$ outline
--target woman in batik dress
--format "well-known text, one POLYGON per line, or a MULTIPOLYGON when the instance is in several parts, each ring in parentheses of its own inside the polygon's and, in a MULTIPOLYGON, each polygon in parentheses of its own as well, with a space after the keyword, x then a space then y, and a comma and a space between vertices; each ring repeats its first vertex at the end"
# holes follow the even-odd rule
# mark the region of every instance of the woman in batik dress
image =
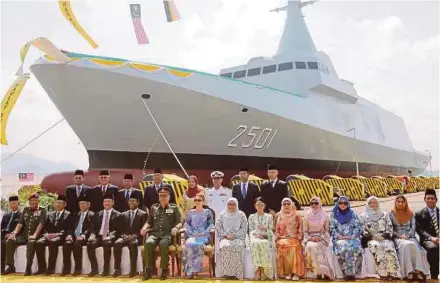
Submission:
POLYGON ((330 249, 329 219, 322 207, 321 198, 314 196, 310 202, 310 208, 306 213, 304 217, 303 226, 304 235, 303 244, 305 251, 305 258, 307 275, 313 278, 330 280, 334 278, 334 273, 331 260, 332 254, 331 247, 330 249))
POLYGON ((230 198, 227 202, 227 206, 216 221, 216 228, 217 234, 215 250, 216 248, 216 277, 225 277, 229 279, 235 278, 239 279, 243 279, 244 273, 244 258, 245 240, 247 232, 248 224, 246 216, 238 207, 238 202, 236 198, 230 198))
POLYGON ((305 267, 302 244, 302 222, 301 217, 297 212, 293 201, 289 198, 284 198, 282 201, 282 206, 281 211, 277 213, 276 217, 277 221, 276 228, 277 263, 278 275, 287 279, 298 280, 305 275, 305 267))
POLYGON ((214 226, 214 221, 213 216, 210 210, 202 207, 205 199, 203 192, 201 194, 194 196, 194 202, 196 207, 187 211, 184 224, 185 232, 187 238, 182 252, 183 262, 183 269, 189 278, 193 278, 196 273, 201 272, 203 268, 204 246, 209 243, 210 237, 210 232, 214 226))
POLYGON ((273 230, 273 216, 267 213, 264 213, 265 205, 262 198, 258 197, 254 202, 255 206, 257 212, 249 216, 249 227, 250 249, 253 263, 255 270, 257 280, 261 280, 260 273, 262 273, 264 279, 274 279, 273 252, 274 243, 273 230))
POLYGON ((362 264, 362 248, 360 240, 362 229, 360 220, 356 213, 351 209, 348 197, 342 195, 338 200, 333 209, 330 219, 330 233, 333 245, 333 251, 336 256, 345 280, 354 280, 356 275, 360 275, 362 264))
POLYGON ((380 209, 378 198, 374 196, 370 196, 367 200, 365 212, 361 214, 361 221, 363 225, 363 230, 362 243, 364 248, 368 247, 374 258, 376 265, 376 272, 381 278, 389 280, 396 279, 401 277, 400 266, 392 239, 393 231, 393 226, 388 214, 380 209))
POLYGON ((415 236, 415 219, 413 211, 409 208, 407 200, 403 194, 396 197, 396 198, 394 207, 389 215, 391 221, 393 226, 393 239, 396 247, 402 274, 403 277, 410 281, 416 279, 420 281, 430 277, 430 271, 429 264, 427 260, 427 252, 419 243, 415 236))

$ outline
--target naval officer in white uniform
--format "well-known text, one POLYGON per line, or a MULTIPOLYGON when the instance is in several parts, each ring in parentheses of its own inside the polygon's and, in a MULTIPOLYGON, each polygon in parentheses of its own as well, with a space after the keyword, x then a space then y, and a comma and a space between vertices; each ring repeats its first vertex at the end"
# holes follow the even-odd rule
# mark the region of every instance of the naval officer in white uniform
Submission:
POLYGON ((217 219, 221 212, 225 209, 228 199, 232 197, 232 190, 226 187, 223 187, 222 184, 224 173, 219 171, 215 171, 210 174, 213 183, 213 187, 205 190, 205 194, 206 204, 215 212, 215 216, 217 219))

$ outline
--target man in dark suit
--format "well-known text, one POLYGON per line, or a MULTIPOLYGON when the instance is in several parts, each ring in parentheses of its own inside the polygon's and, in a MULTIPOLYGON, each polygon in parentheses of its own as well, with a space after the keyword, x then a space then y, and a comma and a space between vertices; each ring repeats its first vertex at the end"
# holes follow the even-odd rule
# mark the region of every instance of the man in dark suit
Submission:
POLYGON ((167 187, 171 193, 170 198, 170 203, 176 204, 174 190, 170 184, 163 183, 163 177, 161 169, 155 169, 154 171, 153 180, 153 184, 145 188, 144 195, 144 203, 146 210, 150 210, 151 206, 159 202, 158 191, 160 188, 167 187))
POLYGON ((1 274, 3 274, 5 270, 5 262, 6 236, 15 230, 16 227, 21 216, 21 212, 19 209, 19 200, 18 196, 10 196, 8 204, 10 211, 5 214, 4 215, 1 221, 1 251, 0 249, 1 257, 1 274))
POLYGON ((82 254, 83 246, 85 246, 90 235, 92 226, 92 221, 94 216, 93 212, 89 210, 90 204, 86 196, 81 196, 78 200, 79 204, 79 212, 72 217, 73 221, 71 221, 73 225, 71 231, 71 233, 66 236, 65 242, 63 246, 63 265, 62 276, 70 274, 71 270, 71 255, 73 250, 73 255, 75 263, 74 271, 74 275, 80 275, 82 268, 82 254))
POLYGON ((103 247, 104 263, 104 268, 102 276, 108 276, 109 272, 111 252, 111 248, 120 237, 122 235, 124 227, 121 217, 121 213, 113 209, 114 201, 114 195, 109 192, 103 197, 103 207, 104 209, 95 214, 92 223, 92 231, 87 243, 87 250, 91 266, 91 272, 88 276, 94 276, 98 274, 98 266, 95 251, 97 247, 101 246, 103 247))
POLYGON ((66 197, 63 195, 59 195, 54 205, 56 210, 47 214, 46 218, 43 225, 43 235, 36 243, 35 249, 38 261, 38 268, 39 272, 46 271, 47 275, 53 274, 55 270, 55 266, 58 253, 58 247, 63 245, 66 235, 71 234, 71 217, 72 215, 69 211, 65 210, 66 204, 66 197), (49 256, 48 265, 46 269, 45 250, 45 246, 49 246, 49 256))
POLYGON ((121 268, 120 270, 121 263, 122 247, 128 246, 129 250, 130 258, 130 270, 129 277, 134 277, 137 273, 138 246, 142 245, 142 237, 140 231, 146 222, 147 221, 148 213, 138 208, 139 202, 139 196, 132 194, 129 199, 129 210, 123 212, 121 217, 124 223, 124 227, 122 237, 115 242, 114 246, 115 268, 115 272, 112 276, 116 277, 121 275, 121 268))
POLYGON ((281 203, 282 199, 288 197, 288 190, 287 183, 283 181, 278 179, 278 168, 274 165, 268 165, 268 174, 269 180, 264 182, 261 187, 261 196, 267 203, 265 211, 268 212, 274 216, 278 212, 280 211, 281 207, 281 203))
POLYGON ((131 174, 126 174, 124 175, 123 184, 124 188, 118 191, 117 195, 115 197, 115 209, 122 213, 123 212, 127 211, 129 208, 129 200, 132 196, 138 199, 139 201, 139 205, 137 206, 141 209, 144 209, 142 192, 140 190, 133 187, 133 175, 131 174))
POLYGON ((100 184, 93 187, 89 194, 89 200, 91 204, 90 209, 92 211, 96 213, 97 212, 101 211, 103 208, 103 196, 108 194, 112 194, 114 200, 114 198, 118 191, 118 188, 114 185, 110 184, 110 174, 108 170, 101 170, 100 173, 99 178, 99 182, 100 184))
POLYGON ((239 173, 240 183, 233 186, 232 191, 232 196, 238 200, 239 208, 242 211, 246 214, 246 217, 255 212, 254 200, 261 195, 258 187, 256 184, 249 182, 249 174, 247 168, 240 168, 239 173))
POLYGON ((74 185, 71 185, 66 188, 65 194, 67 199, 67 203, 66 210, 71 212, 71 213, 75 214, 79 211, 78 200, 79 198, 83 197, 88 193, 90 192, 91 188, 88 186, 84 184, 84 171, 82 170, 76 170, 74 174, 74 185))
POLYGON ((435 190, 431 189, 427 189, 425 193, 425 203, 428 206, 415 213, 416 225, 416 230, 420 237, 420 242, 423 247, 427 250, 427 256, 430 267, 431 279, 438 280, 439 270, 439 209, 436 205, 438 199, 435 190))

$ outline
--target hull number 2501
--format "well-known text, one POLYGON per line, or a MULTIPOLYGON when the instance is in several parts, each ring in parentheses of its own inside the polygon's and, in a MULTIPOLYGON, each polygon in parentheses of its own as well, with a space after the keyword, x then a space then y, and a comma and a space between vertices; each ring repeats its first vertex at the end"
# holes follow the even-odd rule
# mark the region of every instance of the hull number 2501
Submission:
POLYGON ((250 127, 246 125, 239 125, 237 128, 238 134, 233 138, 229 142, 227 146, 233 148, 253 148, 258 149, 269 148, 278 132, 278 129, 267 128, 263 128, 256 126, 250 127))

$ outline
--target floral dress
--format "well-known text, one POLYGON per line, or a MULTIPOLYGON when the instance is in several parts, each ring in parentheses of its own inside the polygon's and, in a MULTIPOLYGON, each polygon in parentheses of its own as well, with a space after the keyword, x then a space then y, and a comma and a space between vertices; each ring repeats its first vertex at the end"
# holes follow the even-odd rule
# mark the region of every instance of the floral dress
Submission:
POLYGON ((256 271, 259 267, 263 268, 265 276, 269 278, 273 278, 274 272, 272 256, 274 243, 273 230, 273 216, 269 214, 265 213, 263 215, 259 215, 256 213, 249 216, 249 227, 250 249, 254 266, 256 271), (260 225, 261 226, 265 227, 265 230, 259 229, 260 225), (260 235, 265 238, 256 237, 260 235))

